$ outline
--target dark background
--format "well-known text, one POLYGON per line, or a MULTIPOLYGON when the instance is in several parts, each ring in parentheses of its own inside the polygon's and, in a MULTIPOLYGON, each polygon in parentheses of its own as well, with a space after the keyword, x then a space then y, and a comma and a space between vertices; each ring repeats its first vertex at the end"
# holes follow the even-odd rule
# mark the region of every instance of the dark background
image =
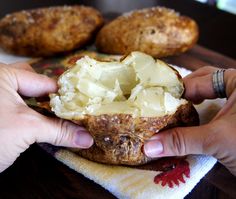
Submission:
POLYGON ((159 5, 174 8, 182 14, 189 16, 196 20, 199 26, 200 30, 200 37, 198 43, 199 44, 213 50, 228 56, 236 59, 236 15, 231 14, 217 9, 215 7, 200 3, 196 1, 192 0, 25 0, 21 1, 17 0, 9 0, 5 1, 1 0, 0 3, 0 17, 2 17, 6 14, 15 11, 32 8, 41 7, 52 5, 62 5, 79 4, 90 5, 98 9, 103 13, 105 17, 114 17, 118 15, 123 12, 126 12, 131 10, 145 7, 149 7, 159 5))

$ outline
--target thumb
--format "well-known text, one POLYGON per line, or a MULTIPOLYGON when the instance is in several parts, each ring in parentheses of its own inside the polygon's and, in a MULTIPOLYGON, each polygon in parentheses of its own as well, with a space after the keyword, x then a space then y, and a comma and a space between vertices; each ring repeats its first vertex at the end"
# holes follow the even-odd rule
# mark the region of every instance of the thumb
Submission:
POLYGON ((93 139, 91 135, 86 131, 86 129, 71 122, 64 120, 56 118, 49 118, 39 115, 41 116, 41 120, 37 125, 36 129, 34 133, 34 141, 39 142, 44 142, 52 144, 58 146, 72 147, 83 148, 88 148, 93 145, 93 139))
POLYGON ((205 141, 208 135, 209 131, 209 128, 208 130, 205 124, 204 126, 194 127, 175 128, 163 131, 158 134, 154 136, 148 141, 145 143, 144 147, 144 151, 147 156, 152 158, 156 157, 173 156, 181 156, 189 154, 199 154, 208 153, 205 149, 205 141))

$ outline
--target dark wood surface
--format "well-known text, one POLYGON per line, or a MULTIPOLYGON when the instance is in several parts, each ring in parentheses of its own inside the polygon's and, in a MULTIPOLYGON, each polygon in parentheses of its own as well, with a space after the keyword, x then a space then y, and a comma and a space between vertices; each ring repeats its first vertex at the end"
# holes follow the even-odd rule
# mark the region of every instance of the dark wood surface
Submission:
MULTIPOLYGON (((90 199, 99 198, 108 199, 115 198, 114 196, 100 186, 82 176, 56 160, 40 148, 38 145, 34 144, 16 160, 14 164, 0 175, 0 198, 13 199, 34 199, 73 198, 90 199)), ((236 178, 229 173, 224 167, 219 164, 217 164, 211 172, 205 177, 201 181, 186 198, 188 199, 203 198, 225 199, 228 198, 236 198, 236 178)), ((166 59, 170 63, 180 66, 183 66, 189 69, 194 70, 206 65, 217 65, 220 67, 228 68, 229 67, 236 68, 236 61, 232 59, 197 45, 190 51, 184 54, 166 59)))
MULTIPOLYGON (((133 0, 120 0, 115 2, 114 0, 88 0, 59 0, 55 2, 54 0, 43 0, 39 1, 33 0, 26 0, 23 2, 15 0, 9 0, 7 1, 0 1, 0 17, 4 16, 6 13, 27 8, 31 8, 59 4, 76 4, 80 3, 92 5, 100 9, 106 16, 110 17, 115 16, 122 12, 137 8, 146 7, 157 5, 162 5, 174 8, 182 13, 192 17, 198 22, 200 29, 200 38, 199 43, 221 53, 214 52, 198 45, 188 52, 182 55, 164 59, 170 63, 185 67, 189 69, 194 70, 205 65, 213 65, 225 68, 236 68, 236 36, 236 16, 220 11, 208 6, 189 0, 137 0, 135 4, 133 0), (222 55, 224 54, 233 58, 222 55)), ((0 199, 34 199, 73 198, 90 199, 99 198, 110 199, 115 197, 100 186, 87 179, 56 160, 40 148, 38 145, 34 144, 16 160, 14 164, 0 175, 0 199)), ((236 198, 236 178, 229 173, 223 166, 217 164, 209 174, 201 180, 201 181, 186 198, 190 199, 201 198, 212 198, 217 199, 236 198)))

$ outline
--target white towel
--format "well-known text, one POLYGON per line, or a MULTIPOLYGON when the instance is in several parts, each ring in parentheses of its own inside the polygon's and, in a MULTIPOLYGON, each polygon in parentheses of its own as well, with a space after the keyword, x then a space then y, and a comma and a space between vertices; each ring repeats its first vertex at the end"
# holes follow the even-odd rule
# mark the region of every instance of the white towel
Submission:
POLYGON ((200 155, 191 155, 187 157, 185 161, 189 163, 190 174, 189 177, 183 176, 185 183, 179 181, 179 185, 175 185, 173 182, 173 187, 169 187, 168 184, 162 187, 161 182, 157 185, 154 181, 155 177, 161 172, 156 171, 142 170, 133 168, 129 168, 124 166, 113 166, 96 163, 82 158, 75 154, 67 150, 60 150, 55 153, 55 158, 62 162, 66 165, 102 186, 113 194, 118 198, 131 199, 167 199, 165 198, 174 199, 180 199, 185 197, 194 187, 206 174, 214 165, 216 163, 216 159, 212 157, 200 155))

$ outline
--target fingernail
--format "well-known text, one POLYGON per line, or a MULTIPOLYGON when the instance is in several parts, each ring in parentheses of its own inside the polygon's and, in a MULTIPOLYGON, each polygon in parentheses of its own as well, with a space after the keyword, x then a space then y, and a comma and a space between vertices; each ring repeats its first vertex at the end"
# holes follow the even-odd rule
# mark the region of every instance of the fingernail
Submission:
POLYGON ((150 140, 152 141, 148 141, 144 146, 144 150, 145 154, 149 157, 158 157, 163 151, 163 147, 162 143, 158 140, 150 140))
POLYGON ((93 139, 91 135, 84 129, 83 128, 79 128, 79 129, 76 134, 75 143, 77 147, 82 148, 88 148, 93 145, 93 139))

